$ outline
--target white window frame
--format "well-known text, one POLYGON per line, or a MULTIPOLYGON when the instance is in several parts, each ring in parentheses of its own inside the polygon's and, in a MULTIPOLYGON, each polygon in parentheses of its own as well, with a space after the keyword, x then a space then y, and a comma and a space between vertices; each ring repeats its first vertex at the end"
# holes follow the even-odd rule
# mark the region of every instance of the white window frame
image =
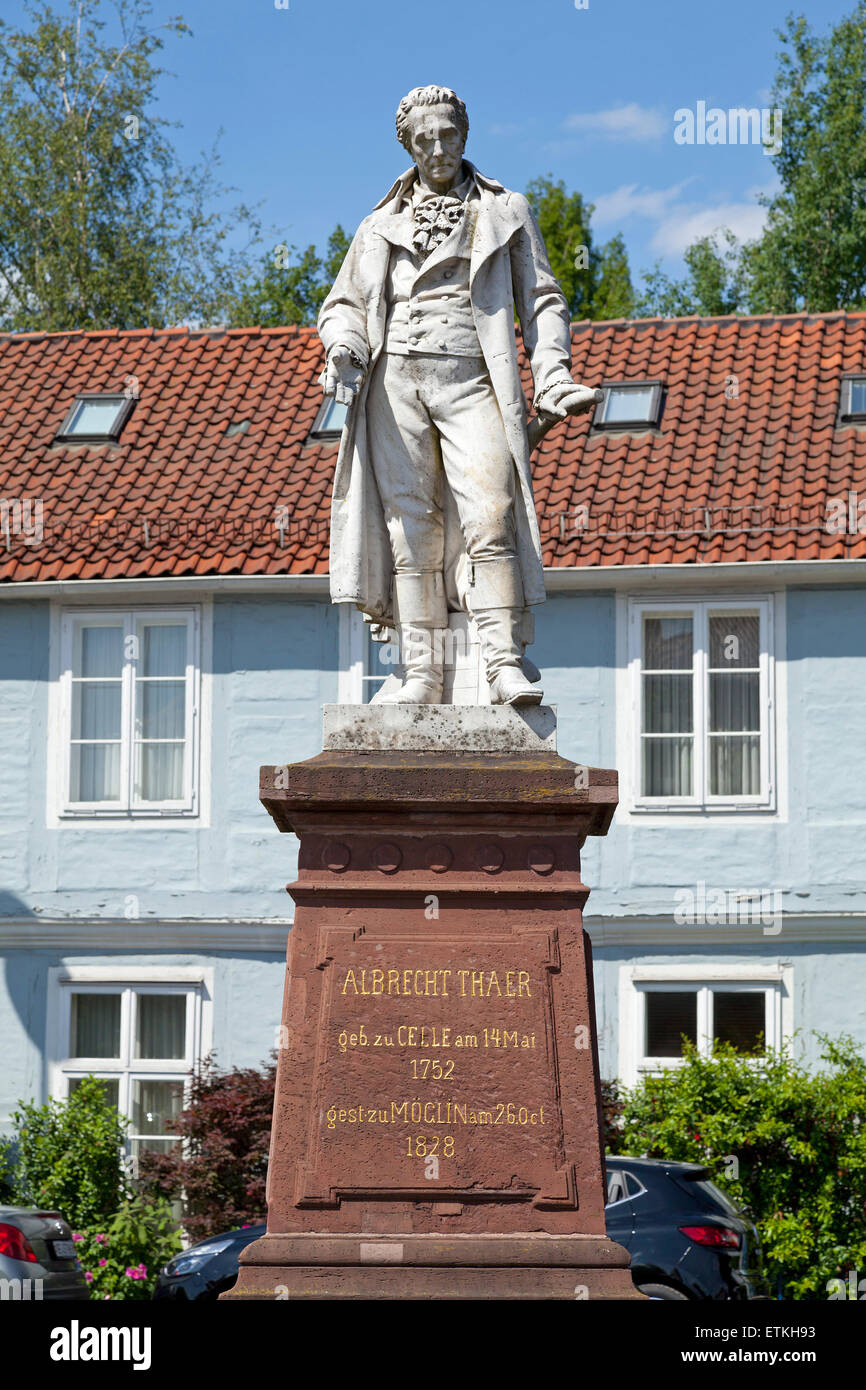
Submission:
POLYGON ((168 815, 183 818, 196 817, 199 813, 202 633, 201 611, 199 605, 154 607, 142 605, 128 608, 63 608, 60 613, 59 650, 59 760, 59 779, 58 816, 64 819, 85 818, 135 820, 158 819, 168 815), (119 802, 73 802, 70 798, 73 673, 72 669, 75 631, 82 626, 123 624, 124 640, 134 635, 140 622, 173 622, 184 621, 187 628, 185 736, 183 796, 177 799, 148 802, 135 802, 132 781, 134 753, 135 659, 124 660, 121 681, 121 777, 119 802))
POLYGON ((646 966, 622 965, 620 969, 619 1009, 619 1077, 627 1085, 634 1085, 642 1075, 682 1066, 682 1057, 653 1057, 644 1054, 647 992, 697 992, 696 1045, 700 1056, 711 1057, 712 1031, 712 995, 723 992, 757 992, 765 995, 765 1042, 768 1050, 775 1050, 790 1042, 793 1036, 793 967, 787 963, 748 965, 668 965, 646 966))
POLYGON ((728 812, 732 810, 774 810, 776 805, 775 730, 774 600, 772 596, 732 595, 723 599, 695 598, 657 601, 637 597, 628 600, 627 628, 631 734, 630 779, 634 792, 629 810, 638 811, 728 812), (758 795, 711 795, 707 789, 709 772, 707 754, 709 699, 709 616, 735 616, 756 611, 759 618, 759 694, 761 787, 758 795), (644 795, 642 788, 643 716, 642 643, 644 617, 693 616, 693 794, 681 797, 644 795))
MULTIPOLYGON (((213 968, 84 966, 86 967, 50 967, 48 985, 48 1024, 46 1042, 46 1083, 49 1096, 59 1100, 68 1099, 70 1081, 90 1075, 107 1080, 118 1080, 118 1112, 128 1120, 127 1157, 131 1156, 133 1138, 139 1137, 133 1130, 133 1081, 184 1081, 184 1105, 189 1096, 189 1073, 212 1048, 213 968), (186 1052, 180 1059, 135 1059, 133 995, 146 994, 183 994, 186 999, 186 1052), (72 995, 78 993, 121 994, 120 1058, 82 1058, 69 1056, 72 995)), ((146 1138, 175 1137, 155 1135, 146 1138)))
POLYGON ((368 626, 355 604, 341 603, 339 607, 339 647, 338 702, 342 704, 367 704, 373 692, 383 683, 389 672, 382 666, 379 672, 371 674, 367 668, 366 657, 370 640, 368 626), (371 693, 369 686, 375 687, 371 693))

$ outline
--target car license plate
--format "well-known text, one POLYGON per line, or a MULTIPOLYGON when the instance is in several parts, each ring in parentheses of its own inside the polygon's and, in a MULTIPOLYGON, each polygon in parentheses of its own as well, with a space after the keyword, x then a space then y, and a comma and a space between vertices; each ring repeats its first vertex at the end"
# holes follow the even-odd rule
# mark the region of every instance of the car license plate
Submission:
POLYGON ((56 1240, 52 1242, 55 1259, 72 1259, 75 1255, 75 1248, 73 1240, 56 1240))

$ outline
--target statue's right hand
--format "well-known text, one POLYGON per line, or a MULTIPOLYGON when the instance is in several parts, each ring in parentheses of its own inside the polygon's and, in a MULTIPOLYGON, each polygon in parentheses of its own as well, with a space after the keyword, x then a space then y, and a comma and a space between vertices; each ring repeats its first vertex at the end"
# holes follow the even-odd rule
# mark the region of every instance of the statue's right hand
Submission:
POLYGON ((365 371, 349 348, 337 344, 328 355, 325 377, 324 395, 333 395, 338 403, 347 405, 351 403, 360 388, 365 376, 365 371))

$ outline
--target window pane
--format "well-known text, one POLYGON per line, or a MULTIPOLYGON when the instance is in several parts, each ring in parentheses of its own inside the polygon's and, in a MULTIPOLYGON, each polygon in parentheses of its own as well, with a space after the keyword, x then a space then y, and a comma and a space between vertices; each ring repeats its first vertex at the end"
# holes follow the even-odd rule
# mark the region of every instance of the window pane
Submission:
POLYGON ((178 1115, 183 1107, 183 1081, 147 1080, 133 1080, 132 1115, 131 1131, 137 1135, 166 1135, 171 1120, 178 1115))
POLYGON ((71 802, 91 802, 118 801, 120 796, 120 744, 76 744, 71 747, 71 802))
POLYGON ((348 405, 337 402, 335 398, 332 398, 318 427, 319 432, 342 430, 346 421, 348 409, 348 405))
POLYGON ((152 624, 143 624, 142 637, 141 668, 140 672, 142 676, 155 677, 184 676, 186 671, 187 645, 187 624, 152 624))
POLYGON ((866 414, 866 378, 861 378, 850 380, 850 389, 849 414, 866 414))
POLYGON ((755 795, 760 794, 760 740, 758 735, 713 737, 708 740, 710 772, 710 794, 716 796, 755 795))
POLYGON ((185 731, 185 715, 186 687, 183 681, 156 681, 138 682, 136 687, 137 703, 136 715, 140 737, 147 739, 183 739, 185 731))
POLYGON ((120 1058, 120 1035, 121 995, 104 993, 73 993, 71 997, 70 1038, 70 1057, 105 1058, 120 1058))
POLYGON ((644 796, 686 796, 692 794, 692 740, 688 738, 646 738, 642 740, 643 790, 644 796))
POLYGON ((395 666, 399 659, 399 645, 396 633, 389 631, 387 641, 383 642, 374 640, 371 634, 371 624, 363 623, 365 656, 363 682, 364 700, 369 701, 388 677, 395 670, 395 666))
POLYGON ((603 419, 604 423, 648 421, 652 418, 651 414, 654 391, 653 387, 642 386, 638 387, 621 387, 607 388, 603 419))
POLYGON ((649 1057, 676 1057, 682 1055, 681 1035, 685 1035, 691 1043, 696 1042, 697 992, 646 991, 646 1036, 645 1055, 649 1057))
POLYGON ((67 434, 102 435, 109 435, 123 403, 124 397, 112 397, 105 400, 82 401, 76 409, 67 428, 67 434))
MULTIPOLYGON (((138 1172, 135 1163, 143 1152, 165 1153, 170 1151, 181 1143, 181 1138, 131 1138, 130 1143, 130 1149, 134 1163, 134 1172, 138 1172)), ((178 1218, 182 1213, 182 1206, 177 1213, 178 1218)))
POLYGON ((709 727, 712 732, 746 731, 755 732, 760 729, 759 695, 760 676, 757 672, 734 673, 712 673, 709 678, 710 700, 710 714, 709 727))
POLYGON ((186 1055, 186 996, 182 994, 162 995, 143 993, 137 996, 135 1057, 139 1059, 180 1059, 186 1055))
POLYGON ((123 628, 119 626, 84 626, 79 629, 78 658, 74 674, 84 677, 120 677, 123 663, 123 628))
POLYGON ((76 682, 72 688, 72 739, 119 739, 121 731, 121 685, 119 681, 91 683, 76 682))
POLYGON ((764 992, 751 991, 747 992, 713 991, 713 1035, 717 1041, 730 1043, 743 1052, 764 1051, 758 1039, 765 1034, 766 997, 764 992))
POLYGON ((671 617, 643 618, 643 670, 691 670, 693 666, 693 621, 690 615, 671 617))
POLYGON ((691 674, 678 675, 643 675, 644 703, 644 733, 689 733, 693 731, 693 678, 691 674))
MULTIPOLYGON (((117 1108, 119 1104, 119 1081, 116 1079, 102 1078, 94 1078, 99 1081, 106 1099, 110 1104, 117 1108)), ((71 1095, 80 1085, 83 1078, 70 1078, 68 1084, 68 1094, 71 1095)))
POLYGON ((759 635, 760 622, 758 615, 740 615, 736 616, 711 616, 709 621, 710 643, 710 667, 714 669, 732 670, 758 667, 760 654, 759 635))
POLYGON ((136 745, 136 776, 137 800, 157 802, 182 799, 183 793, 184 744, 142 744, 136 745))

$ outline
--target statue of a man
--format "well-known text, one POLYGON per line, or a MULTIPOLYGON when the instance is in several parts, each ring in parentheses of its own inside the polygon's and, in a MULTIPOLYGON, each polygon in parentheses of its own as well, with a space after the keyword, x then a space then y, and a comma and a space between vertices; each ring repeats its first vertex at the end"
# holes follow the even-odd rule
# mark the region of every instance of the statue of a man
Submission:
POLYGON ((431 86, 413 89, 398 105, 396 134, 415 162, 360 225, 317 325, 327 354, 323 390, 350 405, 333 488, 330 571, 333 602, 353 602, 375 623, 399 627, 403 685, 376 701, 434 704, 442 701, 444 631, 450 609, 468 612, 478 629, 492 703, 533 704, 542 699, 537 670, 523 656, 532 635, 531 608, 545 599, 539 534, 532 493, 527 412, 519 371, 514 315, 517 311, 534 381, 535 429, 592 407, 599 394, 572 380, 568 303, 553 276, 539 230, 525 197, 480 174, 463 156, 469 125, 464 104, 450 88, 431 86))

